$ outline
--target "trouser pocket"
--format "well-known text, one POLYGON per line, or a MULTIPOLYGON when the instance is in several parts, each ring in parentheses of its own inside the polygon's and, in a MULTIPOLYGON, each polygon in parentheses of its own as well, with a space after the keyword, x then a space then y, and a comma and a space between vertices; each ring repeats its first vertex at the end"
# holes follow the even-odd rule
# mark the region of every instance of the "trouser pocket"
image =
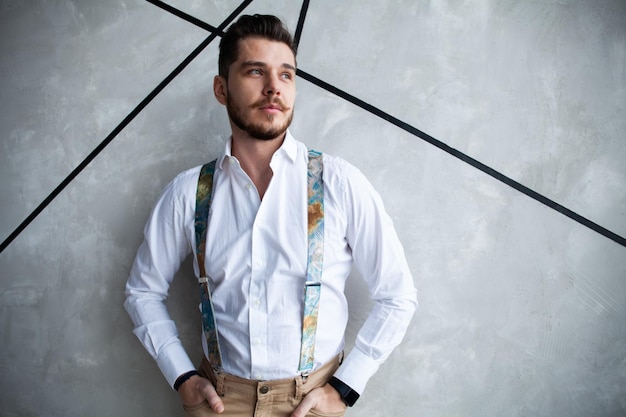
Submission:
POLYGON ((193 406, 189 406, 183 405, 183 408, 187 417, 210 417, 216 415, 209 405, 207 401, 203 401, 203 402, 197 405, 193 406))

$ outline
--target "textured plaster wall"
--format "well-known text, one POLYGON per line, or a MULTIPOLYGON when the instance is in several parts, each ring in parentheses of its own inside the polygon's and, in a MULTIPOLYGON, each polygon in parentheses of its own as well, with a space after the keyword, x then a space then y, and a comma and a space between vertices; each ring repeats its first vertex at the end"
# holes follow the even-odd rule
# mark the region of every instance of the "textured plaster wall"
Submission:
MULTIPOLYGON (((626 416, 626 248, 551 209, 385 121, 300 78, 296 116, 292 130, 296 137, 319 150, 343 156, 362 169, 382 194, 405 247, 422 303, 404 341, 375 377, 349 416, 626 416)), ((383 110, 621 236, 626 236, 626 4, 623 0, 587 1, 317 1, 310 2, 297 61, 303 70, 383 110)), ((217 63, 217 42, 213 43, 155 98, 73 182, 0 254, 0 408, 1 416, 182 416, 177 397, 131 332, 131 323, 122 307, 124 285, 147 215, 162 187, 178 172, 218 155, 229 132, 224 109, 213 100, 211 86, 217 63)), ((76 166, 209 34, 142 0, 0 0, 0 237, 3 241, 76 166)), ((170 305, 190 354, 200 357, 195 286, 187 264, 172 290, 170 305)), ((216 26, 237 7, 238 1, 175 0, 167 3, 216 26)), ((246 12, 274 13, 295 30, 302 2, 256 0, 246 12)), ((348 338, 350 344, 368 309, 367 295, 356 273, 349 294, 352 304, 348 338)))

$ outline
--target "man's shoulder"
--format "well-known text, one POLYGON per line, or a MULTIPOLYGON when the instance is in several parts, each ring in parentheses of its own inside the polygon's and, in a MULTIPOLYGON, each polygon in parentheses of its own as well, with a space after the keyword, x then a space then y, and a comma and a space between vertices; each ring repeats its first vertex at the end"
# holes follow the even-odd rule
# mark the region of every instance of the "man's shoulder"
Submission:
POLYGON ((196 190, 200 171, 203 165, 198 165, 178 173, 168 184, 165 189, 165 194, 169 191, 174 198, 181 198, 190 197, 195 198, 196 190))
POLYGON ((351 178, 354 174, 359 172, 358 168, 357 168, 351 163, 347 160, 340 156, 328 153, 322 152, 323 158, 323 167, 324 177, 327 178, 334 177, 338 179, 342 178, 343 180, 351 178))
POLYGON ((342 168, 351 165, 347 160, 339 156, 333 154, 327 153, 323 151, 319 151, 323 156, 323 161, 325 166, 328 165, 329 167, 336 168, 342 168))
POLYGON ((187 169, 177 174, 172 181, 171 181, 173 185, 178 186, 183 186, 191 182, 193 183, 197 183, 198 178, 202 165, 199 165, 194 167, 187 169))

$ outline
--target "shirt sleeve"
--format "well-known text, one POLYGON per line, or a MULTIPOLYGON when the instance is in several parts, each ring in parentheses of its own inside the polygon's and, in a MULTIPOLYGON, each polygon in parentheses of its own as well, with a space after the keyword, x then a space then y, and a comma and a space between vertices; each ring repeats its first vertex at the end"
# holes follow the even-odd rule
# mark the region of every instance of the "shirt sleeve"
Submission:
POLYGON ((357 335, 354 348, 348 354, 335 376, 361 394, 367 383, 398 344, 402 341, 417 306, 416 291, 403 249, 391 219, 384 209, 381 197, 358 169, 348 164, 346 168, 345 187, 345 202, 347 221, 347 240, 351 248, 355 265, 365 280, 374 306, 357 335))
POLYGON ((144 229, 144 239, 138 250, 125 290, 126 298, 124 305, 135 325, 133 332, 156 362, 171 387, 179 375, 196 368, 182 346, 174 321, 171 319, 165 303, 170 285, 181 264, 192 250, 189 234, 186 225, 190 210, 186 206, 181 188, 183 173, 166 187, 154 208, 144 229))

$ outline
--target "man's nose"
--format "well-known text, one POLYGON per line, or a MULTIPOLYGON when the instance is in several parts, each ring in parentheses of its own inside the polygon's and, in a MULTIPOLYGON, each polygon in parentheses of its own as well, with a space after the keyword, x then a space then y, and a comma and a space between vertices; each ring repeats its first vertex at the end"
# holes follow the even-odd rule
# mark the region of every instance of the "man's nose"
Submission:
POLYGON ((268 74, 267 76, 265 88, 265 94, 269 96, 270 95, 280 95, 280 86, 279 82, 278 75, 272 74, 268 74))

